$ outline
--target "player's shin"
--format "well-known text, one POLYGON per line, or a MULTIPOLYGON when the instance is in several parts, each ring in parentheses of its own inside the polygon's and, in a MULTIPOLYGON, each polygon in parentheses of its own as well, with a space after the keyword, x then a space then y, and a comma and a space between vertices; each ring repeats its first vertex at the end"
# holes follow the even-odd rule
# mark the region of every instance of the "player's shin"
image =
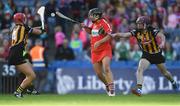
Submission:
POLYGON ((143 77, 143 71, 138 70, 136 74, 137 79, 137 83, 136 87, 140 89, 142 89, 143 77))
POLYGON ((174 90, 178 90, 179 88, 178 84, 176 82, 173 78, 171 74, 169 74, 171 73, 167 71, 166 74, 163 75, 172 83, 172 86, 174 90))

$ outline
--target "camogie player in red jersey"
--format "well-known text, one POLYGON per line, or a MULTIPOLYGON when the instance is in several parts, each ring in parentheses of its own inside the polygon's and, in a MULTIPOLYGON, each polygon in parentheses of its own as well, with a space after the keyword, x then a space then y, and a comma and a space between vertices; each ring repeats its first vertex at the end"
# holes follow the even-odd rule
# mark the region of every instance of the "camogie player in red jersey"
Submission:
POLYGON ((98 77, 106 86, 106 90, 108 95, 111 96, 115 96, 115 88, 114 84, 113 77, 110 67, 110 62, 112 57, 112 53, 111 40, 106 40, 108 41, 102 40, 100 39, 102 39, 106 36, 110 34, 111 34, 112 30, 108 22, 102 16, 102 12, 101 10, 97 8, 94 8, 90 10, 88 14, 89 19, 92 21, 92 25, 89 27, 85 26, 82 22, 81 27, 83 27, 86 31, 86 32, 90 34, 91 40, 91 58, 94 69, 98 77), (96 42, 101 40, 101 42, 97 43, 96 42))

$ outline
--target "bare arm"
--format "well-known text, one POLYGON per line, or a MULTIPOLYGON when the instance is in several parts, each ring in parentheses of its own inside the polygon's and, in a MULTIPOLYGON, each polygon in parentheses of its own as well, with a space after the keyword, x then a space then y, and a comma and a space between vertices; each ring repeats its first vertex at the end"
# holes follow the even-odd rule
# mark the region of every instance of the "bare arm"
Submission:
POLYGON ((157 37, 160 37, 161 41, 161 45, 160 43, 159 47, 162 48, 165 46, 165 40, 166 42, 165 35, 163 33, 159 32, 157 35, 157 37))
POLYGON ((108 34, 102 39, 98 41, 94 44, 94 48, 96 48, 103 43, 107 41, 113 37, 121 37, 126 38, 131 36, 131 33, 129 32, 125 33, 118 33, 112 34, 108 34))
POLYGON ((96 48, 102 44, 103 43, 111 39, 113 37, 109 34, 107 34, 104 38, 96 42, 95 41, 94 48, 96 48))
POLYGON ((83 27, 87 33, 91 34, 91 31, 92 29, 88 27, 83 27))
POLYGON ((122 37, 126 38, 131 36, 131 33, 129 32, 125 33, 119 33, 111 34, 107 34, 104 38, 99 41, 100 45, 101 44, 107 41, 113 37, 122 37))
POLYGON ((80 26, 85 29, 85 31, 90 34, 91 34, 91 31, 92 29, 88 27, 83 23, 81 23, 80 26))
POLYGON ((104 38, 99 41, 101 44, 111 39, 111 35, 109 34, 107 34, 104 38))
POLYGON ((131 36, 132 34, 129 32, 125 32, 127 33, 115 33, 110 35, 113 37, 118 37, 127 38, 131 36))
POLYGON ((32 28, 32 33, 35 34, 39 35, 43 33, 45 31, 39 28, 32 28))

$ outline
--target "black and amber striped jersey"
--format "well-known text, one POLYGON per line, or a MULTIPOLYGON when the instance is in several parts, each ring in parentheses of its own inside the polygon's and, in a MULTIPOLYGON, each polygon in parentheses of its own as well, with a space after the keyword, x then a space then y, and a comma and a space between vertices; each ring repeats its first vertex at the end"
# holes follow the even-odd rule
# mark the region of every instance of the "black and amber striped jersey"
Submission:
POLYGON ((32 28, 31 28, 26 25, 24 25, 16 24, 13 29, 12 32, 12 36, 11 40, 12 38, 11 43, 11 47, 15 46, 19 44, 21 44, 26 45, 27 43, 27 39, 28 35, 32 30, 32 28))
POLYGON ((159 30, 155 28, 151 27, 146 30, 142 31, 135 29, 131 31, 132 36, 136 37, 138 44, 143 52, 147 52, 148 53, 153 54, 161 52, 161 50, 158 45, 156 39, 156 35, 158 34, 159 30))

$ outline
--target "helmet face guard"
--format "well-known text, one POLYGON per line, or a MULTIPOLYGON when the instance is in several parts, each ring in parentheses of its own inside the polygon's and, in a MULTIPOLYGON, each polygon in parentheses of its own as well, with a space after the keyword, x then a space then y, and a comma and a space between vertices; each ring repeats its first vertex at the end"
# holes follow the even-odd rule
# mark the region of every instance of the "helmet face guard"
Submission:
POLYGON ((150 20, 148 16, 142 16, 138 17, 136 21, 137 27, 138 29, 143 30, 141 29, 146 29, 149 24, 150 26, 150 20))
POLYGON ((101 18, 102 16, 102 11, 98 8, 94 8, 90 10, 88 14, 89 19, 93 21, 93 22, 101 18))
POLYGON ((15 14, 14 14, 13 18, 15 23, 18 24, 16 23, 20 23, 24 24, 26 20, 26 17, 24 13, 17 13, 15 14))

